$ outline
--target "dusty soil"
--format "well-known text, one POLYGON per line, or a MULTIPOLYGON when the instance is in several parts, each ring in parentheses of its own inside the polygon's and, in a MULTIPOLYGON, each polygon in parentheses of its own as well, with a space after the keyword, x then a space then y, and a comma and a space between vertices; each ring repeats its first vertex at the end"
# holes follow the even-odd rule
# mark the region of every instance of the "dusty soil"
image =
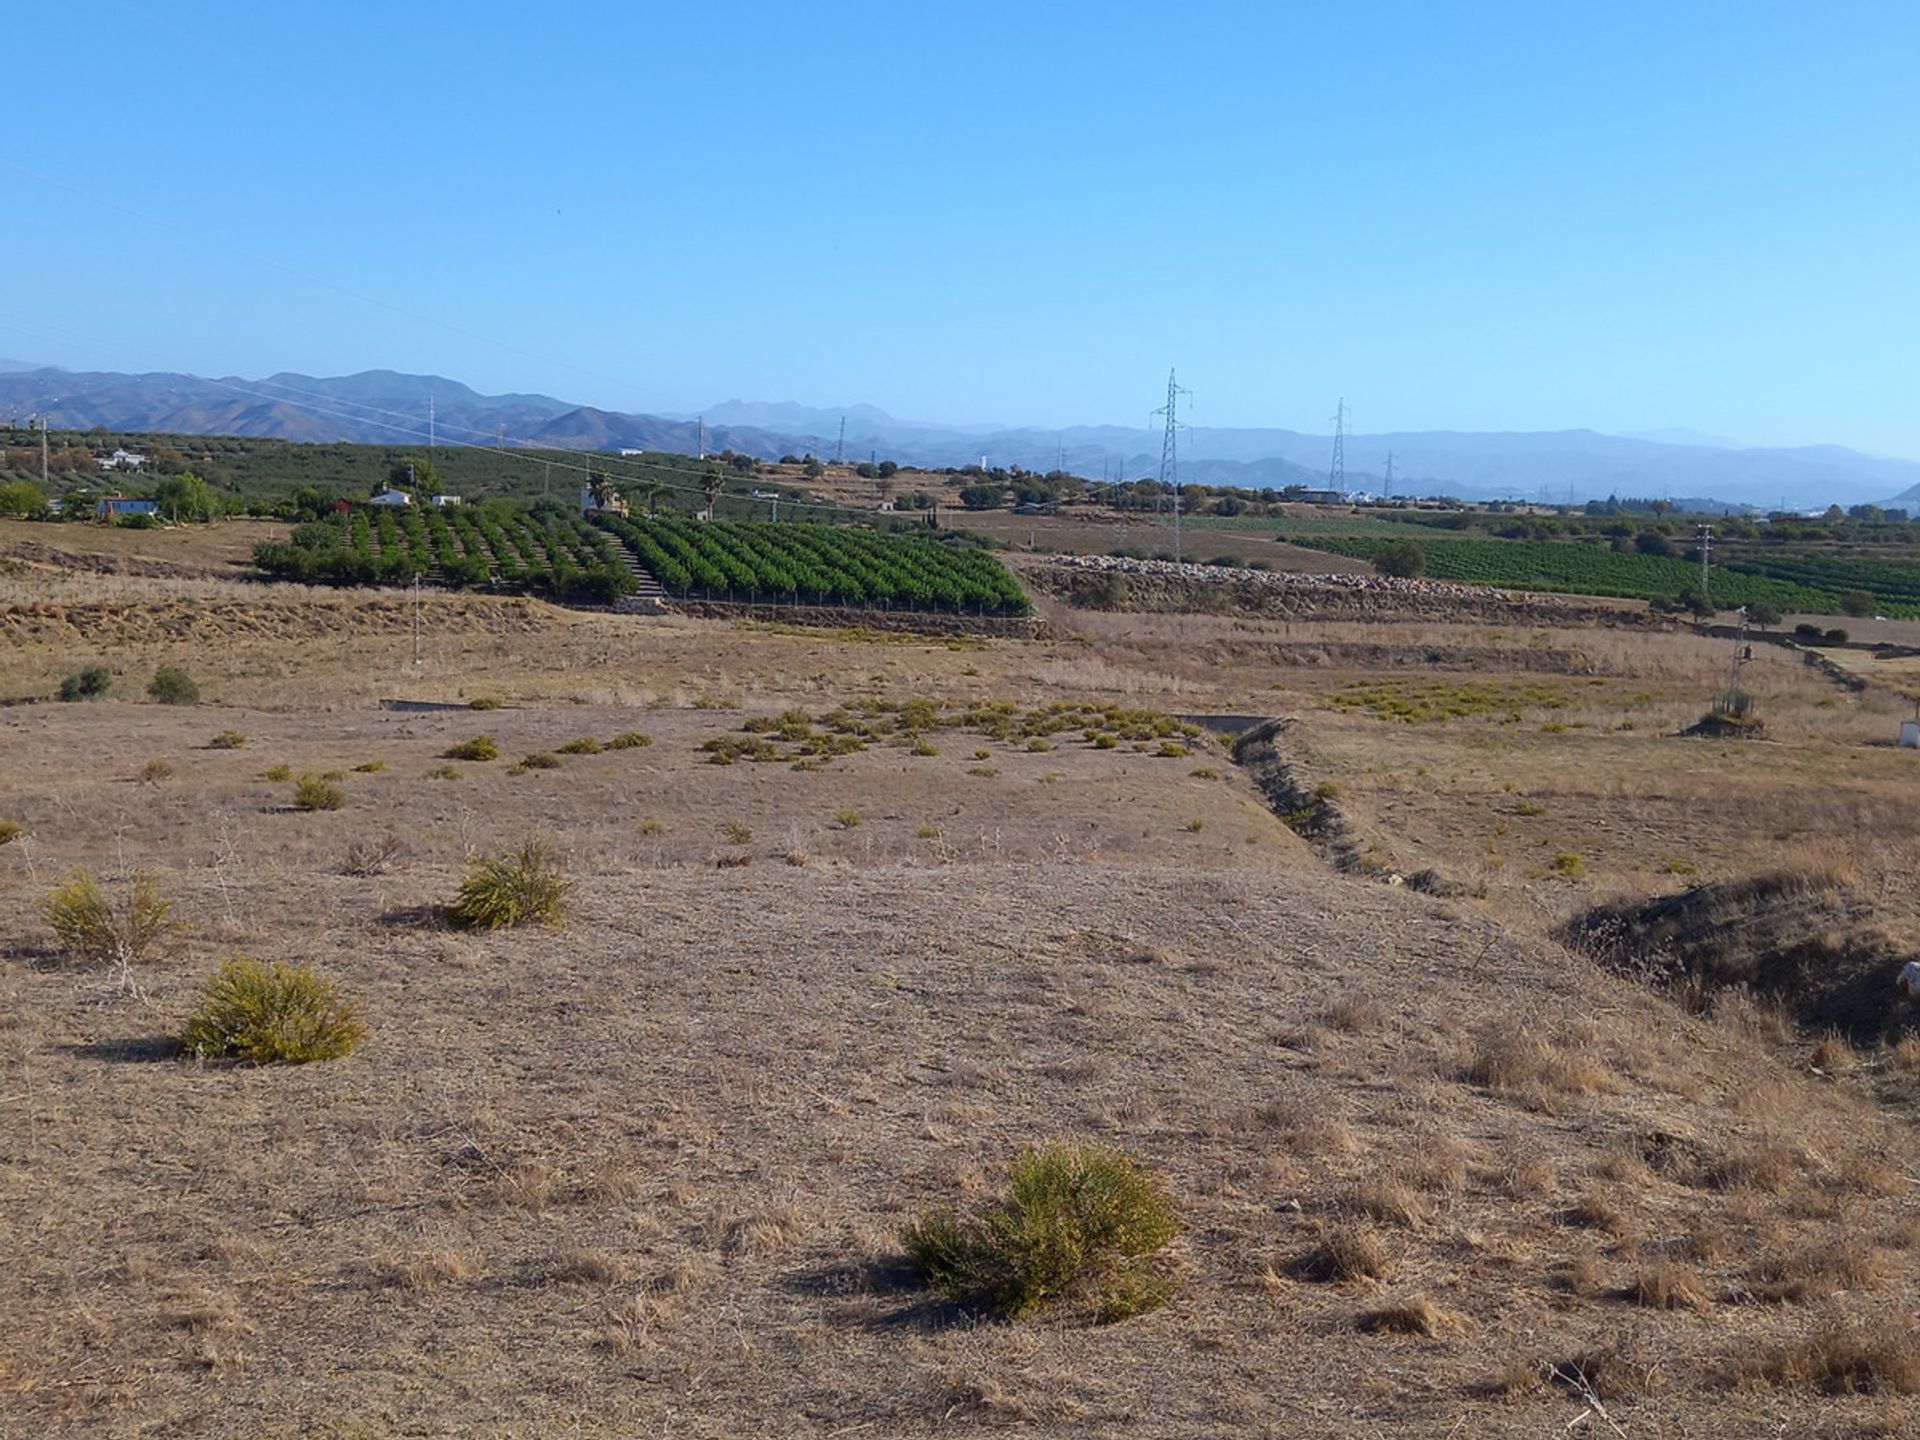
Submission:
POLYGON ((1914 758, 1873 743, 1888 702, 1782 660, 1753 667, 1773 738, 1744 744, 1674 740, 1723 669, 1723 643, 1602 627, 1516 630, 1456 618, 1298 623, 1244 616, 1089 614, 1049 601, 1050 639, 935 639, 579 614, 537 604, 431 597, 417 667, 405 599, 58 569, 0 577, 0 694, 30 698, 95 658, 116 671, 116 699, 0 709, 0 817, 23 827, 0 851, 0 1246, 0 1436, 887 1435, 993 1428, 1043 1435, 1779 1435, 1911 1434, 1913 1398, 1831 1392, 1798 1361, 1893 1346, 1884 1367, 1822 1372, 1892 1387, 1912 1338, 1920 1144, 1901 1115, 1914 1051, 1822 1048, 1737 992, 1701 1014, 1551 942, 1551 927, 1603 894, 1648 894, 1836 848, 1868 896, 1909 874, 1914 758), (1002 1325, 939 1305, 900 1268, 898 1230, 920 1207, 980 1194, 1019 1144, 1063 1134, 1121 1142, 1165 1174, 1181 1205, 1180 1292, 1159 1312, 1107 1327, 1070 1312, 1002 1325), (1446 901, 1325 867, 1214 740, 1168 758, 1063 732, 1046 751, 945 727, 922 755, 895 736, 817 769, 711 761, 701 744, 778 711, 920 695, 954 702, 1091 700, 1184 713, 1282 714, 1305 782, 1328 784, 1381 875, 1448 869, 1470 892, 1446 901), (204 975, 232 952, 312 962, 360 999, 371 1031, 355 1056, 290 1070, 232 1070, 183 1060, 170 1047, 204 975), (118 888, 149 870, 190 928, 168 954, 125 975, 62 961, 35 904, 76 864, 118 888), (438 923, 467 860, 540 829, 577 883, 568 927, 473 936, 438 923), (1384 1256, 1373 1279, 1313 1279, 1316 1246, 1361 1232, 1384 1256), (300 814, 272 767, 343 773, 344 810, 300 814), (653 741, 510 776, 515 758, 628 730, 653 741), (138 697, 159 662, 187 664, 207 703, 165 708, 138 697), (407 852, 382 874, 344 874, 348 844, 394 833, 407 852), (380 696, 505 702, 496 710, 382 711, 380 696), (491 764, 441 758, 479 730, 502 745, 491 764), (1380 1333, 1401 1306, 1432 1334, 1380 1333))

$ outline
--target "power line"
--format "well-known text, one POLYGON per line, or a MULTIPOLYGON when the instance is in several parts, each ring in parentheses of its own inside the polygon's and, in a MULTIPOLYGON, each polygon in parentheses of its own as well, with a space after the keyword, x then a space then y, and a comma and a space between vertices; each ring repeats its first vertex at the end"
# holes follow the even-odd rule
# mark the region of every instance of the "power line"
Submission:
POLYGON ((1174 370, 1170 368, 1166 405, 1152 414, 1165 416, 1165 429, 1159 479, 1163 491, 1170 483, 1172 490, 1175 562, 1179 563, 1182 556, 1181 521, 1181 489, 1178 477, 1177 444, 1177 411, 1178 397, 1184 394, 1190 396, 1191 392, 1177 385, 1174 370))

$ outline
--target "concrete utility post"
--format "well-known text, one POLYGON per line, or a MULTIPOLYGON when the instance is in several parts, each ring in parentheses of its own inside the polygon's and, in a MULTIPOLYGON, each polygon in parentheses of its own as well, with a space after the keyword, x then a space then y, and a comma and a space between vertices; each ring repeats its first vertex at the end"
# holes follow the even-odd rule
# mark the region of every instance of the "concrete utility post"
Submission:
POLYGON ((42 438, 42 482, 43 490, 49 486, 49 458, 48 417, 43 413, 40 417, 42 438))

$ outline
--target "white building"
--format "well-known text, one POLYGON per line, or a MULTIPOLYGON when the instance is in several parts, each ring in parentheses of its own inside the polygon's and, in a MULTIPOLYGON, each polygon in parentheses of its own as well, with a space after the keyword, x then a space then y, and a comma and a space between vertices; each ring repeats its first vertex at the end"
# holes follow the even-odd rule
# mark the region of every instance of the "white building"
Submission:
POLYGON ((117 448, 111 456, 97 457, 96 462, 101 471, 129 470, 137 471, 142 468, 147 458, 144 453, 129 451, 117 448))
POLYGON ((367 503, 371 505, 395 508, 411 506, 413 502, 410 494, 393 488, 386 488, 374 494, 367 503))

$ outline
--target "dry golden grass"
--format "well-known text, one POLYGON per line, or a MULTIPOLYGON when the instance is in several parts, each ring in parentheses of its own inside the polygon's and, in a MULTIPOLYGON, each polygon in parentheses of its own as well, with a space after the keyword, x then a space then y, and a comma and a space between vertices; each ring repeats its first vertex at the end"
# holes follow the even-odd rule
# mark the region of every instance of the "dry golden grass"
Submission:
MULTIPOLYGON (((1875 1085, 1911 1082, 1883 1053, 1824 1079, 1776 1019, 1699 1018, 1540 939, 1582 892, 1535 869, 1561 849, 1585 856, 1591 885, 1663 890, 1751 857, 1864 829, 1902 856, 1906 776, 1884 752, 1784 739, 1759 756, 1660 736, 1659 715, 1697 704, 1706 650, 1686 637, 1590 631, 1492 637, 1483 623, 1081 616, 1056 608, 1054 638, 964 647, 599 616, 486 597, 429 599, 426 664, 412 670, 406 600, 110 576, 0 592, 10 695, 104 660, 128 694, 162 661, 189 665, 209 700, 183 717, 136 700, 9 710, 6 813, 24 832, 0 853, 0 969, 0 1114, 21 1118, 0 1159, 6 1205, 34 1222, 0 1279, 0 1427, 27 1435, 205 1428, 290 1439, 289 1416, 362 1440, 412 1433, 643 1435, 696 1423, 715 1434, 907 1434, 1003 1420, 1032 1433, 1547 1435, 1581 1412, 1576 1373, 1629 1435, 1730 1433, 1728 1378, 1752 1355, 1770 1434, 1838 1433, 1868 1418, 1826 1392, 1884 1387, 1898 1354, 1787 1358, 1800 1328, 1895 1337, 1916 1303, 1903 1177, 1920 1172, 1920 1141, 1874 1110, 1875 1085), (978 1193, 1010 1146, 1053 1133, 1110 1137, 1162 1168, 1186 1218, 1178 1302, 1127 1326, 959 1324, 896 1278, 898 1226, 921 1206, 978 1193), (1184 763, 1084 744, 877 746, 816 771, 704 764, 699 745, 745 718, 877 694, 974 700, 1124 697, 1184 713, 1289 711, 1382 865, 1408 874, 1505 847, 1450 900, 1327 873, 1224 755, 1204 783, 1184 763), (372 1038, 348 1061, 274 1074, 205 1072, 157 1053, 214 955, 232 950, 318 964, 364 1002, 372 1038), (39 962, 33 898, 79 863, 116 885, 151 867, 195 928, 185 956, 141 968, 139 996, 39 962), (1347 680, 1424 665, 1427 647, 1571 688, 1562 734, 1482 722, 1396 727, 1322 706, 1347 680), (425 924, 466 866, 535 828, 556 834, 577 880, 569 930, 489 933, 425 924), (485 724, 510 756, 643 727, 655 742, 508 778, 478 763, 455 786, 429 777, 477 717, 374 709, 390 693, 445 701, 500 695, 485 724), (380 756, 344 814, 291 820, 262 766, 323 775, 380 756), (144 791, 88 761, 130 726, 180 777, 144 791), (351 839, 404 833, 414 854, 371 875, 341 874, 351 839), (242 752, 204 748, 226 725, 251 737, 242 752), (760 838, 715 850, 724 820, 760 838)), ((1812 722, 1819 692, 1768 668, 1812 722)), ((1875 898, 1887 870, 1870 850, 1854 863, 1875 898)))

